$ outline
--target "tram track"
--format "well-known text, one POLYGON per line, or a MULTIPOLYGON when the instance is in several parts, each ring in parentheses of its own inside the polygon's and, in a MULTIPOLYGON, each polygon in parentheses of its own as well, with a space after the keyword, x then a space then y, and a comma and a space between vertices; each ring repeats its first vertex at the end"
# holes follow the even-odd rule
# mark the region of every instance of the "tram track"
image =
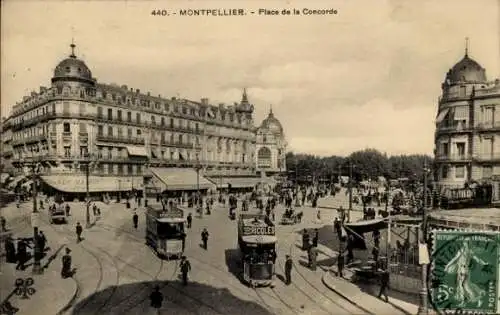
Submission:
MULTIPOLYGON (((252 290, 255 294, 255 296, 248 294, 248 292, 230 283, 225 283, 225 285, 235 289, 241 293, 248 296, 252 297, 257 303, 257 300, 264 304, 268 309, 272 311, 276 311, 275 307, 271 306, 265 299, 263 296, 265 296, 281 304, 288 310, 296 314, 300 314, 300 312, 294 307, 289 304, 277 290, 271 289, 272 294, 262 290, 256 288, 252 288, 252 290)), ((202 260, 192 256, 188 259, 197 263, 197 268, 204 269, 207 273, 212 274, 214 270, 225 275, 227 274, 227 271, 222 269, 220 266, 215 265, 213 261, 206 258, 202 260), (210 269, 205 267, 210 267, 210 269)), ((104 225, 106 230, 114 229, 119 230, 125 234, 130 238, 139 242, 143 241, 132 232, 122 228, 107 224, 100 224, 97 226, 101 227, 104 225)), ((312 298, 308 297, 314 302, 315 302, 312 298)))
MULTIPOLYGON (((306 277, 303 273, 299 271, 298 264, 293 262, 294 269, 296 274, 310 287, 326 300, 330 302, 349 313, 350 311, 348 308, 342 305, 337 301, 336 301, 326 294, 321 290, 306 277)), ((332 291, 330 291, 341 299, 349 304, 353 307, 361 311, 361 313, 356 314, 363 314, 376 315, 373 313, 369 312, 365 309, 360 307, 351 301, 346 299, 332 291)), ((295 283, 293 281, 292 284, 293 285, 313 302, 318 303, 311 295, 307 293, 295 283)), ((292 253, 295 245, 296 247, 296 240, 295 238, 289 246, 289 254, 293 257, 292 253)), ((328 313, 330 312, 326 307, 319 304, 318 306, 322 309, 328 313)), ((293 230, 292 235, 297 235, 295 234, 303 229, 296 229, 298 230, 293 230)), ((284 270, 283 266, 279 261, 278 263, 283 271, 284 270)))
MULTIPOLYGON (((273 292, 276 296, 276 297, 264 291, 259 290, 256 288, 252 288, 252 291, 256 294, 253 296, 243 289, 233 284, 229 283, 224 284, 236 290, 245 295, 250 297, 257 302, 257 300, 266 306, 269 310, 276 311, 274 307, 273 307, 267 302, 263 296, 264 295, 272 299, 285 305, 286 308, 297 314, 300 314, 295 309, 285 302, 281 296, 277 293, 273 292)), ((214 270, 222 274, 227 275, 227 271, 222 269, 220 266, 215 265, 213 261, 206 258, 202 260, 192 256, 188 259, 197 263, 196 267, 203 270, 209 274, 213 274, 214 270)), ((132 232, 126 230, 122 228, 107 224, 105 224, 106 228, 104 229, 115 229, 119 230, 125 234, 130 238, 137 241, 142 241, 132 232)), ((98 225, 102 227, 101 224, 98 225)))

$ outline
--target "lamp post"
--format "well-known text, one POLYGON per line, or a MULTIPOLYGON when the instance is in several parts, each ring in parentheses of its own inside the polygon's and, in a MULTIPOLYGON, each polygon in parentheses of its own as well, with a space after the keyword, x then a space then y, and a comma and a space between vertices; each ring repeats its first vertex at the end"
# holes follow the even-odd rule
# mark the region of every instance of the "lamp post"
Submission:
POLYGON ((353 165, 351 161, 349 161, 349 205, 347 217, 347 222, 350 222, 350 213, 352 209, 352 183, 353 169, 353 165))
POLYGON ((197 181, 197 200, 196 198, 197 203, 196 206, 199 210, 199 215, 201 219, 203 216, 203 207, 202 203, 200 204, 201 199, 200 190, 200 178, 199 174, 201 167, 199 156, 197 153, 196 157, 196 161, 197 161, 196 165, 197 181))
POLYGON ((91 227, 90 218, 90 200, 89 181, 90 169, 90 165, 92 162, 92 158, 93 156, 88 153, 84 154, 85 159, 85 163, 86 167, 85 166, 86 186, 86 228, 90 228, 91 227))
POLYGON ((32 271, 33 274, 43 274, 43 269, 40 261, 42 250, 38 241, 38 236, 39 232, 38 227, 38 220, 37 197, 37 192, 36 181, 38 164, 35 160, 31 163, 29 163, 32 173, 32 185, 33 213, 32 211, 31 221, 33 229, 34 254, 34 261, 32 271))
MULTIPOLYGON (((427 237, 427 198, 428 174, 429 170, 427 166, 427 161, 425 158, 424 163, 424 174, 423 205, 423 214, 422 227, 420 230, 420 244, 425 245, 427 237)), ((419 315, 428 315, 428 299, 427 276, 427 265, 425 262, 421 262, 421 280, 422 288, 420 292, 420 304, 418 310, 419 315)))

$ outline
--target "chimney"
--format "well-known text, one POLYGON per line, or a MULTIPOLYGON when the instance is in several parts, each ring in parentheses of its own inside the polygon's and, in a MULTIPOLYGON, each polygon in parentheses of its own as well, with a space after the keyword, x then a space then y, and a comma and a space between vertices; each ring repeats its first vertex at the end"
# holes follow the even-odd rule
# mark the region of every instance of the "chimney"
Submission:
POLYGON ((158 98, 161 98, 161 94, 158 94, 158 98))
POLYGON ((176 97, 171 97, 171 100, 176 100, 176 97))
POLYGON ((37 93, 34 91, 33 90, 30 94, 32 98, 33 97, 37 96, 37 93))
POLYGON ((126 85, 122 85, 121 88, 125 90, 128 90, 128 86, 126 85))
POLYGON ((204 105, 208 105, 209 99, 207 98, 201 98, 201 104, 204 105))
POLYGON ((22 102, 23 101, 24 102, 28 100, 30 98, 27 96, 23 96, 22 102))
POLYGON ((130 88, 130 92, 133 92, 133 88, 130 88))
POLYGON ((39 91, 41 93, 43 93, 47 91, 47 88, 43 86, 40 86, 39 91))
POLYGON ((234 102, 234 106, 237 106, 239 104, 236 102, 234 102))
POLYGON ((151 96, 151 93, 149 92, 147 92, 147 96, 151 96))
POLYGON ((140 93, 140 89, 136 89, 136 94, 139 94, 140 93))

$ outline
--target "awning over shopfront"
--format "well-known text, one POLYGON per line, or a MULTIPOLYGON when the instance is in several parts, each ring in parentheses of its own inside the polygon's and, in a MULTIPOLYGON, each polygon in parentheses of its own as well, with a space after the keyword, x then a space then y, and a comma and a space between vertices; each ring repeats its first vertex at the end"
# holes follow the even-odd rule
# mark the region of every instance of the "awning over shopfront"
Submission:
MULTIPOLYGON (((141 189, 143 181, 142 177, 116 177, 94 176, 89 176, 89 192, 104 192, 125 191, 129 191, 133 189, 141 189)), ((44 182, 55 189, 67 193, 82 193, 86 192, 86 177, 77 175, 62 176, 50 175, 41 177, 44 182)))
POLYGON ((217 188, 227 188, 230 184, 232 188, 252 188, 256 186, 262 178, 254 177, 220 177, 218 178, 210 178, 210 182, 211 181, 217 185, 217 188))
POLYGON ((139 146, 126 146, 126 148, 128 152, 129 155, 132 156, 148 157, 148 155, 145 147, 139 146))
POLYGON ((185 190, 197 190, 198 188, 202 190, 209 189, 214 189, 215 187, 214 183, 213 183, 203 176, 198 174, 194 169, 186 168, 150 168, 152 175, 160 181, 162 185, 162 190, 174 191, 185 190))
POLYGON ((449 108, 447 109, 445 109, 439 113, 436 119, 436 123, 441 123, 444 119, 448 113, 449 112, 449 108))

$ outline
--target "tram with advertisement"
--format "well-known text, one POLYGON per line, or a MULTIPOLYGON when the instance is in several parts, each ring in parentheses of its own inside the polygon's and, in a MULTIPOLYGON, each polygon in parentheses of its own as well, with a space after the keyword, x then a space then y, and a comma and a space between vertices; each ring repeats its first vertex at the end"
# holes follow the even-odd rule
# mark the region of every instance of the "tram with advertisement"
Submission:
POLYGON ((276 247, 277 239, 275 233, 275 225, 267 216, 260 214, 249 214, 240 214, 238 222, 238 242, 241 258, 241 262, 243 269, 243 280, 252 287, 273 285, 274 277, 274 273, 276 257, 276 247))
POLYGON ((156 251, 159 256, 169 259, 174 258, 179 258, 183 255, 186 234, 184 233, 185 225, 184 211, 175 206, 167 207, 161 204, 155 204, 147 207, 146 214, 146 243, 156 251))

